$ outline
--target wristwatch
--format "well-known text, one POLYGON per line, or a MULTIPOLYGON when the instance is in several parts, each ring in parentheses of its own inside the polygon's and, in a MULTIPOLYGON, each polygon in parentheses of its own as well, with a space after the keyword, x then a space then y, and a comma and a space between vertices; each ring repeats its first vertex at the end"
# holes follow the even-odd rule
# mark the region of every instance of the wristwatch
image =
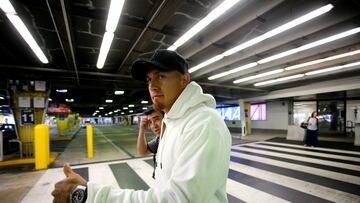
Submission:
POLYGON ((87 189, 86 185, 78 185, 73 191, 70 196, 70 203, 85 203, 85 202, 87 198, 87 189))

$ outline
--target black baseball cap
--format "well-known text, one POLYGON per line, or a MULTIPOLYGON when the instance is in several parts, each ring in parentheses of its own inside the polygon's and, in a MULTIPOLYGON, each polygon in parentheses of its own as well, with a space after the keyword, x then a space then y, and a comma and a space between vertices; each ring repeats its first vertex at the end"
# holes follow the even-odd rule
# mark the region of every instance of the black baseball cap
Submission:
POLYGON ((152 55, 150 59, 140 59, 134 62, 131 68, 131 73, 133 78, 137 80, 144 81, 146 81, 146 75, 148 71, 149 67, 153 66, 160 69, 164 71, 170 71, 175 70, 183 74, 188 72, 188 65, 185 59, 180 55, 177 52, 164 49, 158 49, 160 50, 156 50, 154 54, 152 55))

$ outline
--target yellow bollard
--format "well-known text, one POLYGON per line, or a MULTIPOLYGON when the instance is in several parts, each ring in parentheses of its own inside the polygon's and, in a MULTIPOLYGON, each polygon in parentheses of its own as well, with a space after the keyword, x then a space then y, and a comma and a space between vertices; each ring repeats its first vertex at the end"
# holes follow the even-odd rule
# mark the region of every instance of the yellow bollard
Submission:
POLYGON ((93 158, 93 131, 92 126, 91 124, 87 124, 87 146, 88 158, 93 158))
POLYGON ((34 129, 35 137, 34 141, 35 143, 35 150, 34 148, 35 154, 35 168, 36 170, 45 169, 47 168, 50 162, 49 140, 49 129, 47 125, 41 124, 35 126, 35 131, 34 129))

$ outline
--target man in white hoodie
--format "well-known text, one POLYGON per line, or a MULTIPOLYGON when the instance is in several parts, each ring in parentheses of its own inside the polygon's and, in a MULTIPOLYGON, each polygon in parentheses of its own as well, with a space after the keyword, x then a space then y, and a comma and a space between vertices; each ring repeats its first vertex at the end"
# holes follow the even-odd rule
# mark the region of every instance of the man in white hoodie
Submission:
POLYGON ((204 94, 201 87, 196 82, 190 82, 190 77, 185 59, 175 52, 167 50, 157 50, 149 60, 142 59, 135 62, 131 70, 133 78, 142 81, 147 81, 150 94, 154 108, 164 111, 165 115, 163 120, 157 157, 157 166, 155 170, 155 186, 146 191, 139 190, 115 189, 109 186, 98 185, 92 182, 87 182, 71 170, 68 165, 64 165, 64 172, 67 178, 57 183, 53 192, 54 202, 62 202, 69 199, 82 199, 76 202, 93 202, 122 202, 141 203, 145 202, 152 203, 158 202, 171 203, 184 203, 188 202, 203 203, 210 203, 227 202, 226 183, 229 165, 231 142, 231 136, 224 122, 215 110, 215 99, 210 95, 204 94))

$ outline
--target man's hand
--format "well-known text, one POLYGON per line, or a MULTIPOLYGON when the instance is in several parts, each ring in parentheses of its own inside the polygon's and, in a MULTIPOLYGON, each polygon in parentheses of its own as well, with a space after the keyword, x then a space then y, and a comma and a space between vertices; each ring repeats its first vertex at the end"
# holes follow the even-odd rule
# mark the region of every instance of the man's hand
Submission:
POLYGON ((66 177, 66 178, 60 181, 55 184, 55 188, 52 193, 52 197, 53 195, 54 197, 53 203, 68 203, 70 202, 70 198, 71 192, 75 189, 77 185, 84 185, 88 182, 78 174, 73 171, 70 167, 68 163, 66 163, 63 168, 63 171, 66 177))
POLYGON ((148 129, 149 124, 149 120, 148 120, 147 116, 142 116, 141 119, 140 126, 139 126, 141 131, 144 132, 148 129))

